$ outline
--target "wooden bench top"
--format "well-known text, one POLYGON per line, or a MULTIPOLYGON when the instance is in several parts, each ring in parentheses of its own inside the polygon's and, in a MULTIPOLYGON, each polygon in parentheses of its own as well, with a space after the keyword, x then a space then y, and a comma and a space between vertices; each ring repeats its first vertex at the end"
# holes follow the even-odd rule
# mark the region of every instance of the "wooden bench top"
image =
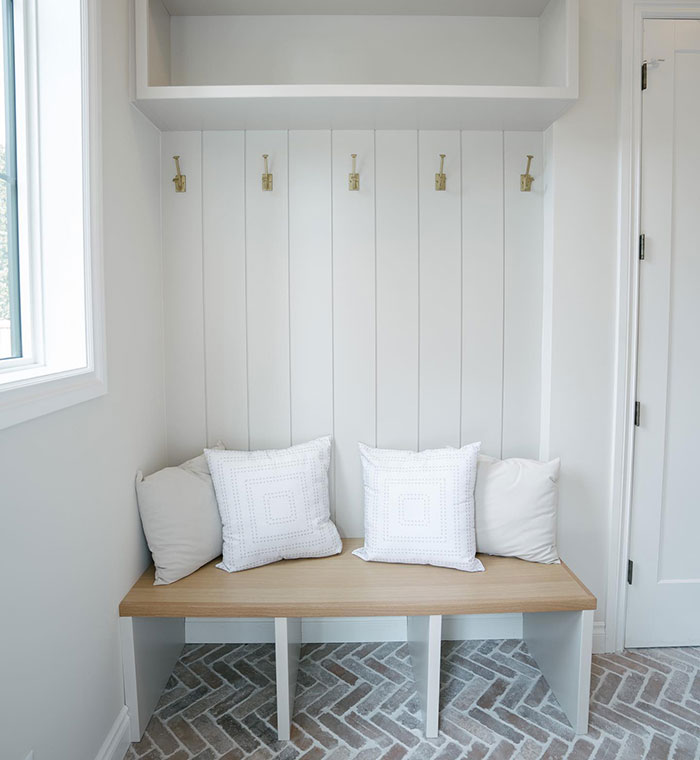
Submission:
POLYGON ((431 566, 366 562, 350 553, 363 543, 361 539, 346 539, 341 554, 326 558, 290 560, 232 574, 216 569, 214 561, 186 578, 166 586, 153 586, 154 570, 152 565, 139 579, 120 604, 120 617, 321 617, 504 613, 596 609, 596 599, 565 564, 545 565, 515 559, 480 555, 486 572, 471 573, 431 566))

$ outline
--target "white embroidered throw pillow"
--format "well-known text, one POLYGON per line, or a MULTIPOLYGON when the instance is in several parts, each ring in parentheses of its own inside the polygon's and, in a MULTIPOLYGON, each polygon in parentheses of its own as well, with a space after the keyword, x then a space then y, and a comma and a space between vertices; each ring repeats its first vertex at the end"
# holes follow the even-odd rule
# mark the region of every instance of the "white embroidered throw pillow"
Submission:
POLYGON ((232 573, 285 559, 326 556, 340 553, 342 545, 338 532, 330 517, 328 477, 331 448, 330 436, 282 450, 252 451, 205 451, 214 486, 223 528, 223 560, 217 567, 232 573))
POLYGON ((479 442, 459 449, 446 448, 421 452, 375 449, 359 443, 363 469, 365 513, 365 545, 353 553, 364 560, 401 563, 427 564, 469 571, 483 571, 483 566, 475 556, 476 548, 474 525, 474 490, 479 442))
POLYGON ((477 550, 487 554, 514 557, 539 563, 559 563, 556 542, 558 497, 559 459, 546 462, 524 459, 511 459, 501 460, 481 455, 478 459, 477 479, 475 493, 477 550))

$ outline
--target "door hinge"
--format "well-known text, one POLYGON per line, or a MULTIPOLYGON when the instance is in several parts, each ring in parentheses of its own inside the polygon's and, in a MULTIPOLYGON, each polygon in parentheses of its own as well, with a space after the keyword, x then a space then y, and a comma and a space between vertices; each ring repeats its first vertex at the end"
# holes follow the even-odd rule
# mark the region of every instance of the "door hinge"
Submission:
POLYGON ((639 241, 639 260, 645 260, 645 234, 640 234, 639 241))
POLYGON ((633 578, 633 561, 630 559, 628 559, 627 576, 627 583, 632 586, 633 578))
POLYGON ((647 64, 646 62, 642 64, 641 71, 641 89, 643 90, 647 89, 647 64))
POLYGON ((640 426, 641 410, 641 405, 639 401, 636 401, 634 408, 634 426, 640 426))

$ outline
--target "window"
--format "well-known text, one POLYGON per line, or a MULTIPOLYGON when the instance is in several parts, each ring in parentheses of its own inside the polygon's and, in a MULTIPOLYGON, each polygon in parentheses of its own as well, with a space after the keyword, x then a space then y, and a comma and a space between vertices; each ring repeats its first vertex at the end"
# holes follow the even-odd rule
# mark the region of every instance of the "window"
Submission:
POLYGON ((96 13, 99 4, 89 0, 2 0, 0 112, 0 428, 106 393, 101 289, 100 182, 99 40, 96 13))
POLYGON ((0 361, 22 357, 22 339, 20 305, 19 258, 18 246, 16 132, 15 99, 14 44, 13 4, 11 0, 2 0, 0 40, 2 69, 0 73, 0 156, 0 361))

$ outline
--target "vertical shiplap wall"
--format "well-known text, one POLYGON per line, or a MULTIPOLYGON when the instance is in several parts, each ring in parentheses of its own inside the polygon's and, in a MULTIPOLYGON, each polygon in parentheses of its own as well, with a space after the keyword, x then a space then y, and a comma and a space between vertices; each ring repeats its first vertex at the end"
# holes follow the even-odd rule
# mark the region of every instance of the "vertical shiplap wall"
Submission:
POLYGON ((543 183, 540 178, 544 137, 539 133, 406 131, 273 131, 173 133, 163 134, 163 207, 166 339, 166 378, 169 455, 174 464, 219 440, 236 449, 283 447, 329 433, 335 437, 331 489, 335 520, 346 537, 363 534, 362 480, 357 441, 384 447, 420 449, 482 440, 482 451, 497 456, 538 456, 541 396, 543 183), (534 192, 521 194, 518 184, 528 153, 533 154, 534 192), (171 181, 176 153, 187 176, 187 194, 175 194, 171 181), (433 186, 441 152, 446 154, 447 191, 437 193, 433 186), (275 190, 261 191, 262 153, 268 153, 275 190), (359 192, 349 192, 350 153, 358 153, 359 192))

